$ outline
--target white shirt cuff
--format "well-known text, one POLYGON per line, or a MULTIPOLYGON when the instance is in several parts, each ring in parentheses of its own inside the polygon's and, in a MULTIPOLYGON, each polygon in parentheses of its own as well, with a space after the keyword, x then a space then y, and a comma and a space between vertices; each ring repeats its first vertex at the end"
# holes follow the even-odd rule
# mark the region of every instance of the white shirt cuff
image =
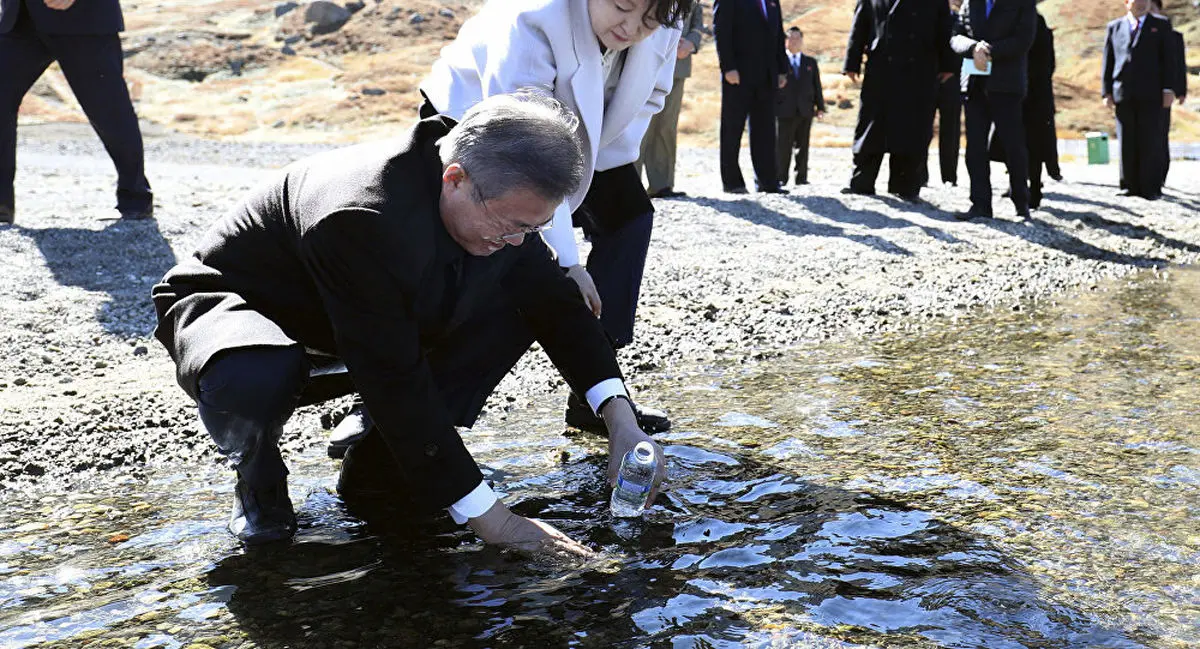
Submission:
POLYGON ((468 519, 477 517, 487 512, 498 499, 495 493, 484 480, 471 492, 447 508, 453 520, 460 525, 466 523, 468 519))
POLYGON ((591 388, 586 392, 585 397, 593 411, 599 416, 599 407, 609 398, 615 396, 622 396, 629 397, 627 390, 620 379, 616 378, 611 378, 602 381, 591 388))
POLYGON ((553 217, 553 226, 542 233, 543 238, 548 246, 556 253, 559 266, 565 268, 580 264, 579 254, 575 239, 571 214, 569 203, 564 201, 556 210, 553 217))

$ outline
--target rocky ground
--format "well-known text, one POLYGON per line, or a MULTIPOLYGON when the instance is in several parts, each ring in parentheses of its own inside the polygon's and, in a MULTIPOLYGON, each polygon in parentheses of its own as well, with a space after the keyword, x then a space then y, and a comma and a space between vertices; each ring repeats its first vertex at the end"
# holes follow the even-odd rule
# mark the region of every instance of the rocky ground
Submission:
MULTIPOLYGON (((690 197, 660 202, 643 293, 637 342, 622 354, 634 387, 670 408, 669 400, 658 389, 666 377, 708 365, 767 359, 792 345, 817 340, 919 330, 987 308, 1021 309, 1031 299, 1048 298, 1142 269, 1196 262, 1200 247, 1200 162, 1175 162, 1166 200, 1154 203, 1115 197, 1116 166, 1064 165, 1067 182, 1049 184, 1044 207, 1024 222, 1013 217, 1011 205, 997 196, 994 221, 959 223, 951 214, 966 207, 966 170, 960 172, 964 187, 934 187, 924 192, 931 204, 915 208, 892 197, 843 196, 838 193, 848 174, 849 152, 841 148, 815 151, 809 185, 786 196, 732 196, 721 193, 714 150, 682 150, 679 185, 690 197)), ((208 224, 275 168, 322 146, 218 143, 151 131, 147 135, 148 170, 157 197, 155 222, 115 221, 112 167, 88 127, 79 125, 24 126, 20 140, 16 224, 0 232, 0 453, 0 494, 125 475, 137 477, 156 465, 218 461, 190 403, 174 383, 171 362, 151 334, 155 323, 148 291, 208 224)), ((485 416, 499 417, 537 401, 555 406, 566 396, 561 382, 540 354, 531 354, 503 384, 485 416)), ((297 452, 322 443, 321 431, 345 404, 299 412, 285 435, 285 453, 297 452)))

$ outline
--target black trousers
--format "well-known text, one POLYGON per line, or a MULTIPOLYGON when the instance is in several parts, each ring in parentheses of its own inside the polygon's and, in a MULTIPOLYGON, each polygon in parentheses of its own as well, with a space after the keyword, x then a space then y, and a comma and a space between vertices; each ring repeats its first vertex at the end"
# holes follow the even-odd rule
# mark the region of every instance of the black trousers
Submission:
POLYGON ((1164 114, 1161 101, 1140 101, 1128 99, 1116 104, 1116 130, 1119 141, 1121 174, 1126 188, 1134 195, 1149 197, 1160 194, 1164 176, 1163 164, 1164 146, 1162 126, 1164 114))
POLYGON ((939 118, 939 128, 938 132, 940 177, 943 183, 957 183, 957 174, 960 150, 962 104, 961 93, 957 75, 951 79, 940 84, 938 91, 937 110, 939 118))
POLYGON ((1165 181, 1169 171, 1171 158, 1169 145, 1170 143, 1171 109, 1167 108, 1163 110, 1162 131, 1162 174, 1163 178, 1162 185, 1165 185, 1165 181))
POLYGON ((777 152, 779 179, 780 184, 786 183, 793 151, 794 150, 796 171, 795 176, 796 184, 807 183, 809 149, 811 129, 813 121, 812 116, 778 117, 777 152))
MULTIPOLYGON (((653 225, 653 211, 649 211, 626 222, 619 227, 609 230, 584 227, 584 234, 592 245, 586 264, 602 302, 601 323, 616 350, 632 343, 638 301, 653 225)), ((532 336, 528 336, 527 348, 532 342, 532 336)))
POLYGON ((973 211, 984 214, 992 214, 992 190, 990 178, 989 135, 994 123, 997 135, 1005 151, 1005 159, 1009 175, 1011 199, 1018 211, 1027 210, 1029 205, 1028 158, 1023 120, 1023 101, 1021 96, 1015 93, 987 93, 981 84, 973 86, 965 101, 965 111, 967 142, 966 149, 966 162, 971 185, 970 194, 973 211))
POLYGON ((776 86, 767 83, 749 84, 745 82, 735 85, 722 80, 721 102, 720 151, 720 170, 723 187, 727 190, 747 187, 738 162, 741 139, 748 119, 751 157, 757 189, 763 191, 778 187, 778 173, 776 169, 776 126, 775 122, 776 86))
MULTIPOLYGON (((269 488, 288 474, 277 445, 284 425, 298 407, 353 393, 355 388, 347 373, 320 373, 321 357, 309 356, 299 344, 286 347, 252 347, 227 350, 210 360, 199 377, 198 405, 202 422, 219 450, 252 488, 269 488)), ((498 295, 493 302, 444 338, 436 347, 426 350, 426 360, 454 425, 469 427, 476 421, 488 397, 529 347, 533 339, 510 301, 498 295)), ((385 448, 388 437, 404 431, 374 432, 377 447, 385 448)))
POLYGON ((927 151, 887 152, 886 115, 877 115, 872 124, 859 135, 853 159, 854 166, 850 182, 850 188, 861 193, 874 194, 878 174, 882 165, 884 155, 889 155, 889 173, 888 192, 904 196, 917 196, 927 177, 927 151))
POLYGON ((49 35, 36 32, 33 23, 22 11, 12 32, 0 35, 0 205, 13 205, 16 159, 17 111, 25 94, 52 62, 57 61, 76 98, 102 142, 117 170, 117 209, 144 211, 152 205, 152 194, 144 172, 143 143, 137 119, 123 76, 123 56, 118 34, 94 35, 49 35))

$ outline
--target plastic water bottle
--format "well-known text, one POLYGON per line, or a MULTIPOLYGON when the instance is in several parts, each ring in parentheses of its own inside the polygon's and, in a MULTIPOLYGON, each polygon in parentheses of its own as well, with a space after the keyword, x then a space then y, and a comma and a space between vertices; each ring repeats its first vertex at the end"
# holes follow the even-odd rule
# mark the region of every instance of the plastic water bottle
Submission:
POLYGON ((611 511, 615 517, 637 517, 644 511, 657 468, 657 458, 653 447, 648 441, 639 442, 622 460, 616 485, 613 489, 611 499, 611 511))

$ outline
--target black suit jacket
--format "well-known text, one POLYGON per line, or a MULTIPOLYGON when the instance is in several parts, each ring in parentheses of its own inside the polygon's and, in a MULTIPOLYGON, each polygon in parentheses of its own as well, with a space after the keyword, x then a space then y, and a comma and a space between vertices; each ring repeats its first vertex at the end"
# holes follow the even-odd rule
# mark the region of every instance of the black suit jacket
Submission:
POLYGON ((488 257, 470 256, 447 234, 438 211, 442 165, 434 142, 450 130, 440 116, 419 121, 404 139, 334 150, 296 163, 256 191, 203 236, 194 254, 167 273, 151 293, 160 319, 155 333, 177 363, 180 383, 191 395, 206 361, 222 350, 249 346, 298 344, 343 359, 355 386, 415 490, 431 508, 448 506, 467 494, 481 482, 481 474, 459 437, 425 359, 481 305, 501 293, 512 301, 568 383, 580 394, 602 380, 621 376, 612 347, 572 281, 563 274, 540 236, 527 237, 521 247, 508 246, 488 257))
POLYGON ((991 47, 992 73, 986 77, 964 74, 960 75, 960 88, 964 93, 969 91, 971 84, 986 78, 987 92, 1015 93, 1024 96, 1028 90, 1028 53, 1035 40, 1037 25, 1036 0, 995 0, 991 14, 987 13, 987 0, 969 0, 963 4, 950 44, 955 52, 966 59, 973 57, 976 43, 986 41, 991 47))
POLYGON ((43 0, 0 0, 0 34, 8 33, 14 28, 19 11, 27 11, 38 33, 57 35, 88 35, 111 34, 123 31, 125 27, 119 0, 78 0, 68 9, 63 11, 47 8, 43 0))
POLYGON ((1107 25, 1102 74, 1102 96, 1111 96, 1115 102, 1134 101, 1145 103, 1161 102, 1164 88, 1174 90, 1177 84, 1176 59, 1172 45, 1172 32, 1169 22, 1147 14, 1135 38, 1131 33, 1131 27, 1127 16, 1112 21, 1107 25))
POLYGON ((789 59, 787 85, 777 93, 777 117, 786 118, 800 116, 812 118, 816 111, 824 111, 825 107, 818 63, 811 56, 801 55, 799 70, 792 70, 789 59))
POLYGON ((848 41, 843 71, 860 72, 866 56, 854 152, 876 152, 862 148, 879 141, 886 141, 885 151, 890 153, 917 154, 927 150, 930 141, 938 88, 937 74, 958 70, 958 59, 950 49, 950 10, 946 0, 858 0, 848 41), (867 137, 880 128, 886 133, 886 138, 867 137))
POLYGON ((1184 38, 1181 32, 1177 31, 1172 31, 1171 38, 1172 36, 1176 75, 1177 80, 1173 88, 1177 97, 1185 97, 1188 93, 1188 73, 1186 61, 1186 51, 1184 38))
POLYGON ((778 76, 788 69, 780 6, 778 0, 765 0, 768 15, 764 18, 759 0, 716 0, 714 7, 713 29, 721 73, 738 70, 742 84, 777 84, 778 76))

